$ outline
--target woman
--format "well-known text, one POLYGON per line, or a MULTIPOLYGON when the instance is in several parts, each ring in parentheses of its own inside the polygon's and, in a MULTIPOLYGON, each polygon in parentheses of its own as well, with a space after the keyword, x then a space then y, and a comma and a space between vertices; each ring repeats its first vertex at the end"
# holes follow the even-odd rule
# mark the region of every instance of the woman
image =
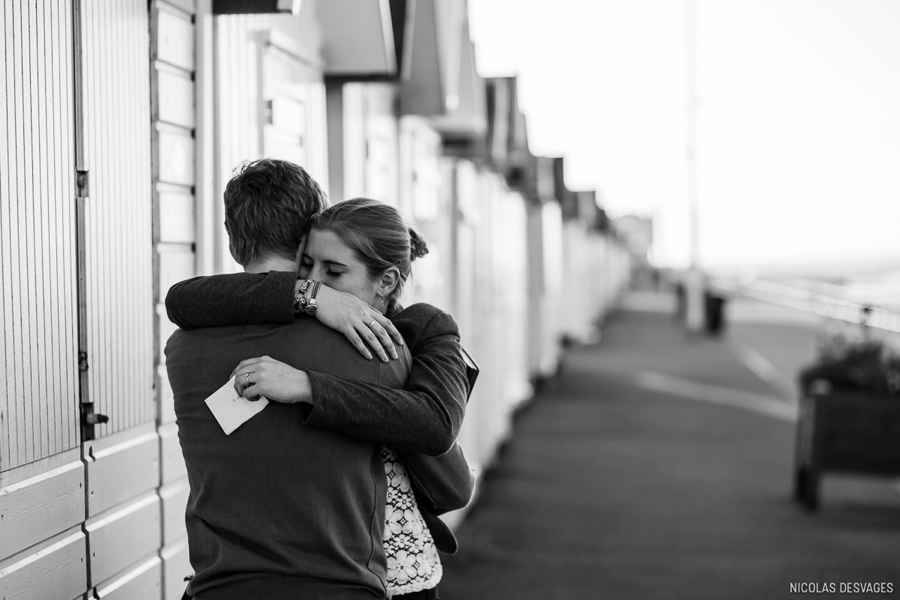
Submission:
MULTIPOLYGON (((355 199, 339 203, 313 218, 305 251, 301 260, 300 276, 354 295, 390 317, 398 311, 397 301, 409 276, 411 262, 428 252, 424 242, 413 230, 407 228, 398 212, 387 205, 368 199, 355 199)), ((381 446, 387 480, 386 521, 384 532, 384 546, 388 564, 387 586, 394 599, 438 598, 436 588, 443 573, 434 538, 416 496, 430 498, 446 486, 469 489, 471 482, 464 456, 458 446, 440 458, 402 455, 385 446, 381 446), (406 463, 413 463, 414 471, 410 472, 406 463), (459 479, 464 472, 466 480, 459 479)), ((300 372, 281 362, 265 357, 244 360, 234 371, 237 391, 248 397, 264 396, 271 401, 289 402, 293 400, 291 381, 299 376, 300 372), (253 374, 253 384, 248 384, 247 374, 253 374)), ((305 285, 307 299, 314 293, 315 286, 305 285)))

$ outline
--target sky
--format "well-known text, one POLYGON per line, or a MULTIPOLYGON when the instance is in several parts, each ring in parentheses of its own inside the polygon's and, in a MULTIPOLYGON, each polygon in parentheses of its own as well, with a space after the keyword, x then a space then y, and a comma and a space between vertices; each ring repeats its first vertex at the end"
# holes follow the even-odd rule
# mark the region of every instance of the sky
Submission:
MULTIPOLYGON (((699 257, 701 266, 782 268, 885 262, 900 266, 900 2, 893 0, 695 0, 694 35, 696 120, 695 132, 699 257)), ((655 259, 664 265, 685 266, 690 260, 688 172, 687 0, 468 0, 471 32, 479 71, 483 76, 518 75, 522 107, 527 117, 531 151, 537 155, 565 156, 567 187, 597 190, 603 207, 614 216, 637 214, 654 217, 655 259)))

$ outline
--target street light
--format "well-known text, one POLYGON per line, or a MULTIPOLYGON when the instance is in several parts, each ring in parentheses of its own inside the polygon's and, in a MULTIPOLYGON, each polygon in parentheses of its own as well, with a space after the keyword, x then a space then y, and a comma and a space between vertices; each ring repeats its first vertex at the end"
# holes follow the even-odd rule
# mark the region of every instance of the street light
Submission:
POLYGON ((687 127, 686 138, 687 188, 689 215, 690 265, 685 277, 686 306, 685 323, 689 332, 696 333, 702 329, 704 318, 704 281, 699 258, 699 246, 696 151, 696 125, 698 103, 696 93, 696 0, 686 0, 686 39, 687 127))

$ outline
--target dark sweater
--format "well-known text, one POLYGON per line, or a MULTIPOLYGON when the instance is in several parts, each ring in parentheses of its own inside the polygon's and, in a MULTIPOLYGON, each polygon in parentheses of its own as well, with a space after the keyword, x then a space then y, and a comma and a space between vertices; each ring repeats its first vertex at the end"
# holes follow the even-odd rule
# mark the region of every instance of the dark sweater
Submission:
MULTIPOLYGON (((428 304, 416 304, 391 315, 391 320, 404 338, 414 360, 404 391, 349 381, 319 373, 310 373, 315 404, 307 423, 387 444, 401 451, 401 458, 410 470, 419 506, 440 551, 450 553, 456 552, 457 543, 450 529, 438 518, 440 514, 464 507, 473 495, 474 482, 455 439, 462 421, 469 391, 466 365, 462 359, 458 328, 450 315, 428 304), (438 455, 431 443, 439 438, 443 444, 450 435, 449 452, 435 458, 422 455, 438 455), (413 431, 402 425, 420 414, 426 418, 413 431), (347 399, 356 404, 349 407, 347 399)), ((185 329, 242 323, 290 323, 294 321, 293 294, 296 277, 294 273, 272 271, 267 274, 238 274, 194 278, 175 284, 167 295, 166 306, 169 319, 185 329)))
MULTIPOLYGON (((230 373, 242 359, 266 355, 303 370, 313 369, 324 374, 351 376, 374 385, 403 386, 409 367, 409 355, 389 363, 364 359, 339 334, 311 319, 285 325, 249 325, 176 331, 166 346, 167 368, 175 398, 175 411, 191 489, 186 513, 190 558, 196 573, 188 590, 202 599, 233 598, 384 598, 386 566, 382 545, 384 520, 385 476, 379 445, 322 428, 303 426, 300 406, 272 403, 227 437, 203 401, 227 381, 230 373)), ((405 426, 416 423, 415 415, 405 426)))

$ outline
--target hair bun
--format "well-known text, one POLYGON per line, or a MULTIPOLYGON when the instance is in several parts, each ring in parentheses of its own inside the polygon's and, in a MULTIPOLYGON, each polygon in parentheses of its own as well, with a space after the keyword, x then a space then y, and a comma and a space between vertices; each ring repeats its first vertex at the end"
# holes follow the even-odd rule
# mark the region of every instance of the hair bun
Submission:
POLYGON ((410 260, 413 261, 429 253, 425 240, 411 227, 408 229, 410 237, 410 260))

